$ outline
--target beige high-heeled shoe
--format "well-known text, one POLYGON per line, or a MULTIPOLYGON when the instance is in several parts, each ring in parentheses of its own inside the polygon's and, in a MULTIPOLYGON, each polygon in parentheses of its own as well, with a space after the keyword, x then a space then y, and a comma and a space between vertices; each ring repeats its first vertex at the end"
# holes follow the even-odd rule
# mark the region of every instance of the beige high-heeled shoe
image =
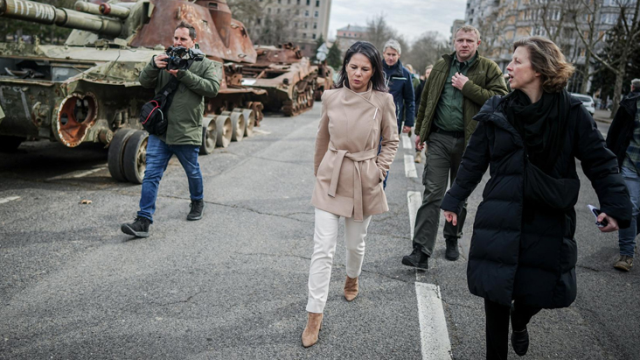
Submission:
POLYGON ((317 343, 319 338, 319 332, 321 328, 322 323, 323 315, 322 313, 314 313, 308 312, 308 320, 305 328, 302 335, 302 345, 307 348, 317 343))
POLYGON ((344 287, 344 296, 346 300, 350 302, 354 300, 358 294, 359 291, 358 286, 358 278, 351 278, 347 275, 344 287))

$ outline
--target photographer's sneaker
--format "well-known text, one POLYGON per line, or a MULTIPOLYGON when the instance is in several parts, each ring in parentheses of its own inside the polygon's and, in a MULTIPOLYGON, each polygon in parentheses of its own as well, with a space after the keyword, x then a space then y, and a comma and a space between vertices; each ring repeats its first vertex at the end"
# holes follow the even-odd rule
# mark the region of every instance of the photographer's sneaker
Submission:
POLYGON ((151 223, 150 219, 138 216, 133 223, 127 224, 121 224, 121 231, 126 234, 140 238, 149 237, 149 227, 151 223))
POLYGON ((187 220, 192 221, 199 220, 202 218, 205 204, 203 199, 199 200, 192 200, 190 205, 191 209, 187 217, 187 220))
POLYGON ((627 272, 630 271, 633 265, 633 257, 624 255, 619 258, 619 260, 614 264, 614 268, 623 271, 627 272))

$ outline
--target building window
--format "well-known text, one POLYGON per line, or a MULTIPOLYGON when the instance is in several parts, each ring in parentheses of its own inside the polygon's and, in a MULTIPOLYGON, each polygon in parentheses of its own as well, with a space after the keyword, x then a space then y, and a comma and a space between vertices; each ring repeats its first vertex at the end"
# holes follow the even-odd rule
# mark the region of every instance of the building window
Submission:
POLYGON ((320 0, 316 0, 316 7, 320 7, 320 0))
POLYGON ((279 8, 278 7, 276 11, 279 15, 281 9, 279 8))
POLYGON ((314 17, 317 17, 315 18, 319 17, 319 12, 317 11, 314 12, 314 17))
POLYGON ((281 0, 277 0, 278 4, 281 4, 281 0))
POLYGON ((306 5, 309 6, 310 5, 310 1, 312 0, 306 0, 306 5))
POLYGON ((314 22, 313 27, 313 29, 317 29, 317 22, 314 22))
POLYGON ((301 48, 301 50, 305 50, 306 49, 306 45, 302 45, 301 48))
POLYGON ((268 8, 267 10, 268 14, 271 14, 271 8, 268 8))
POLYGON ((261 25, 261 18, 257 18, 256 21, 257 25, 261 25))
POLYGON ((305 10, 305 17, 309 17, 309 10, 305 10))
POLYGON ((296 9, 296 13, 295 13, 297 16, 300 15, 300 10, 298 9, 296 9))
POLYGON ((294 27, 297 28, 298 28, 298 22, 294 22, 294 27))
POLYGON ((297 3, 295 4, 300 5, 301 4, 301 0, 297 0, 297 3))
POLYGON ((306 21, 304 24, 304 28, 307 29, 308 28, 308 24, 306 21))
POLYGON ((291 4, 291 0, 287 0, 287 4, 290 5, 291 4))
POLYGON ((305 39, 307 34, 305 33, 302 34, 303 39, 305 39))
POLYGON ((290 15, 291 9, 286 9, 287 16, 288 15, 290 15))
POLYGON ((316 34, 314 34, 316 33, 312 34, 312 39, 316 39, 316 34))

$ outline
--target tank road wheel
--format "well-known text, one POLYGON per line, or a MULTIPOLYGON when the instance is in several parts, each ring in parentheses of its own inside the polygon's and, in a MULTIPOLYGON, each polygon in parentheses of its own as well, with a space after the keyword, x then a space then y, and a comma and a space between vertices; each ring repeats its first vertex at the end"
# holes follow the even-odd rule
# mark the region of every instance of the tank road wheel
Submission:
POLYGON ((133 184, 141 184, 144 178, 146 166, 146 152, 149 135, 146 131, 138 130, 132 134, 126 144, 123 159, 123 166, 126 179, 133 184))
POLYGON ((312 108, 313 107, 315 98, 314 97, 314 91, 315 93, 313 86, 310 86, 307 92, 307 104, 308 108, 312 108))
POLYGON ((204 118, 209 120, 207 125, 203 127, 203 139, 202 144, 200 148, 199 155, 207 155, 213 152, 216 145, 217 137, 217 128, 215 118, 215 116, 211 118, 204 118))
POLYGON ((0 135, 0 152, 12 152, 16 150, 22 142, 26 140, 26 138, 22 137, 10 136, 0 135))
POLYGON ((235 141, 237 142, 241 141, 243 137, 245 132, 246 124, 242 113, 239 109, 235 109, 230 115, 232 126, 232 132, 231 141, 235 141))
POLYGON ((283 102, 282 113, 283 111, 284 115, 289 117, 294 115, 293 101, 289 100, 287 100, 283 102))
POLYGON ((216 146, 226 148, 231 141, 232 133, 232 127, 231 120, 229 116, 229 112, 223 112, 223 114, 216 116, 215 120, 216 122, 217 131, 216 146))
POLYGON ((250 109, 242 109, 242 113, 244 117, 246 125, 245 130, 244 136, 249 137, 253 136, 253 128, 255 124, 256 115, 254 110, 250 109))
POLYGON ((123 157, 125 149, 125 146, 130 137, 135 131, 131 129, 121 129, 115 133, 112 140, 109 145, 108 156, 108 168, 112 178, 118 181, 123 182, 127 181, 124 171, 123 162, 123 157))

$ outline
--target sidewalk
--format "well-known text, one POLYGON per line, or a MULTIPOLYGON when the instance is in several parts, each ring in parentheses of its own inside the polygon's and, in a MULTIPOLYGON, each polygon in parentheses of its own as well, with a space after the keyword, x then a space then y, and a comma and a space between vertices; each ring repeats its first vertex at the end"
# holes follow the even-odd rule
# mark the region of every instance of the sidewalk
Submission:
POLYGON ((601 122, 609 124, 613 121, 610 117, 611 115, 611 110, 595 110, 593 117, 595 121, 601 122))

